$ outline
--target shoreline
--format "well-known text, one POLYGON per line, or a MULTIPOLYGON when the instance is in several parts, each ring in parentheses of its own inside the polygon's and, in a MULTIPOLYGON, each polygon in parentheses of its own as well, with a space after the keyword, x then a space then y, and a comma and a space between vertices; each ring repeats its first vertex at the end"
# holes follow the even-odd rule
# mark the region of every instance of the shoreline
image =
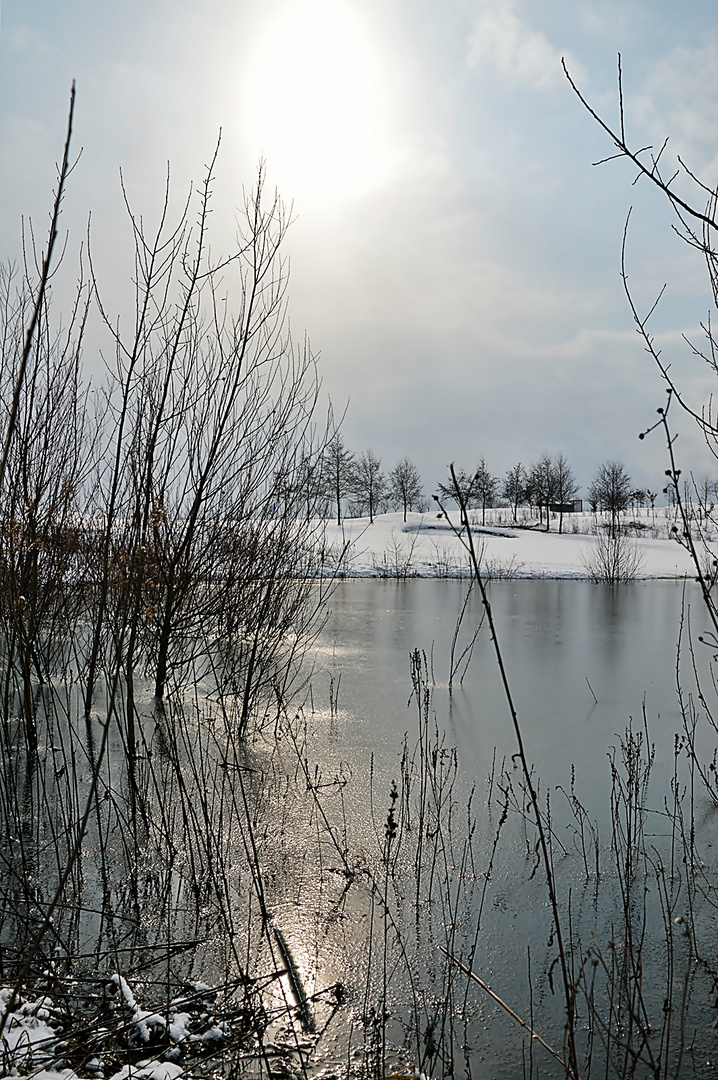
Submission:
MULTIPOLYGON (((325 573, 321 576, 335 575, 343 579, 382 578, 397 580, 467 578, 471 576, 466 548, 445 518, 437 519, 437 515, 409 513, 405 523, 401 512, 377 515, 371 523, 368 518, 351 518, 338 525, 333 521, 314 522, 322 528, 325 573)), ((583 513, 564 517, 564 532, 558 533, 558 520, 549 531, 533 527, 530 520, 516 524, 507 520, 505 509, 486 512, 486 521, 470 521, 477 555, 488 580, 596 580, 592 568, 609 541, 602 515, 583 513)), ((676 540, 673 512, 667 507, 658 511, 634 510, 622 525, 621 544, 631 565, 631 580, 681 580, 697 576, 689 551, 676 540)), ((698 537, 710 560, 718 550, 718 537, 709 535, 698 537)), ((448 517, 459 530, 459 511, 450 511, 448 517)))

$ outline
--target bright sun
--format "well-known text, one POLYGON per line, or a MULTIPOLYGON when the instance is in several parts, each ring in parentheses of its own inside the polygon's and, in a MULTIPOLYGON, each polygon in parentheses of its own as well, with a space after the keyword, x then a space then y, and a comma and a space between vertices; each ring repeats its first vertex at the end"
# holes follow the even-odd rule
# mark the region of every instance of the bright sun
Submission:
POLYGON ((332 0, 302 0, 270 34, 256 62, 252 80, 252 111, 256 137, 273 173, 277 175, 289 194, 333 195, 359 191, 370 183, 377 169, 378 92, 370 51, 359 30, 332 0))

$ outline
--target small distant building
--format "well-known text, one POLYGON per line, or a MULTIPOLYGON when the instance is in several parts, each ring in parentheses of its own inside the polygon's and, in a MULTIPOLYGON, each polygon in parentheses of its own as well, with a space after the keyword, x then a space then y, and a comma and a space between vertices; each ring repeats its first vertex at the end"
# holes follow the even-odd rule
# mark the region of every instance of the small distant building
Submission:
POLYGON ((575 499, 565 503, 555 503, 549 504, 549 508, 550 512, 559 514, 578 513, 583 512, 583 500, 579 499, 575 499))

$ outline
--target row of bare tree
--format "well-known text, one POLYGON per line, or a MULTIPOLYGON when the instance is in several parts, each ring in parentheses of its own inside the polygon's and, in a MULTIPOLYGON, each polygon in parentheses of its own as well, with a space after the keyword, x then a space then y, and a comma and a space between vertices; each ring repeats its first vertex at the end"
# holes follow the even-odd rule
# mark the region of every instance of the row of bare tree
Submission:
MULTIPOLYGON (((572 469, 563 453, 559 453, 553 457, 544 453, 538 461, 527 466, 519 462, 507 470, 503 480, 489 471, 483 457, 474 473, 468 473, 463 469, 455 470, 456 484, 463 503, 467 508, 481 509, 483 523, 487 508, 506 504, 513 512, 514 520, 518 518, 519 507, 526 506, 537 511, 540 523, 548 523, 550 512, 558 513, 560 533, 562 531, 563 515, 578 496, 580 489, 572 469)), ((631 477, 620 462, 608 461, 601 464, 587 490, 587 501, 592 512, 609 513, 614 530, 620 515, 628 509, 655 505, 657 492, 633 487, 631 477)), ((453 479, 450 483, 438 485, 441 497, 458 502, 456 488, 453 479)))
MULTIPOLYGON (((381 470, 381 459, 369 449, 358 455, 347 449, 341 434, 337 432, 327 443, 321 456, 311 459, 311 466, 302 471, 307 517, 317 509, 327 517, 333 515, 340 525, 343 516, 368 516, 372 522, 376 514, 401 509, 405 521, 408 511, 425 511, 427 507, 419 470, 409 458, 403 458, 387 475, 381 470)), ((537 511, 540 523, 548 523, 550 511, 558 512, 561 533, 564 513, 578 496, 580 488, 565 455, 560 452, 552 457, 545 453, 533 464, 515 463, 502 478, 492 473, 483 457, 474 471, 455 467, 455 476, 463 504, 470 509, 481 509, 483 524, 487 509, 502 505, 512 509, 515 520, 520 507, 527 506, 537 511)), ((587 491, 587 501, 592 511, 608 512, 614 531, 621 513, 632 507, 655 506, 657 492, 633 487, 631 477, 620 462, 608 461, 600 466, 587 491)), ((458 503, 454 480, 437 485, 440 499, 458 503)))
POLYGON ((357 455, 346 447, 341 433, 335 432, 326 444, 312 476, 306 474, 307 514, 318 508, 325 517, 333 516, 340 525, 344 516, 368 516, 373 523, 374 516, 390 509, 403 511, 405 521, 409 511, 425 511, 428 505, 424 497, 422 482, 417 467, 407 458, 403 458, 387 474, 382 471, 380 459, 369 449, 357 455))

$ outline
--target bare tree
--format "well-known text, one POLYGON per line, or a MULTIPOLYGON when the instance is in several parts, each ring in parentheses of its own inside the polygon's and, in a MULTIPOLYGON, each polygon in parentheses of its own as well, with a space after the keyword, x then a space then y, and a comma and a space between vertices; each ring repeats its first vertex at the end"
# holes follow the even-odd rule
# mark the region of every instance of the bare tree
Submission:
POLYGON ((620 529, 620 514, 628 507, 631 493, 631 478, 622 464, 614 461, 608 461, 601 465, 589 488, 589 499, 591 504, 610 515, 610 528, 611 536, 615 538, 620 529))
POLYGON ((530 501, 539 511, 539 519, 542 524, 544 509, 546 514, 546 528, 548 531, 550 522, 549 515, 549 504, 556 501, 557 495, 557 489, 555 469, 550 455, 544 453, 538 461, 530 467, 527 486, 530 501))
POLYGON ((645 490, 641 488, 635 488, 630 493, 629 500, 632 510, 640 509, 644 507, 647 499, 647 494, 645 490))
POLYGON ((598 532, 595 545, 589 554, 584 557, 584 565, 591 580, 611 585, 632 582, 640 573, 644 564, 644 560, 636 541, 629 538, 627 533, 619 531, 614 535, 604 532, 598 532))
POLYGON ((525 501, 527 493, 527 476, 525 468, 520 461, 506 472, 502 490, 503 496, 507 499, 513 510, 514 521, 518 520, 518 506, 525 501))
MULTIPOLYGON (((286 272, 280 250, 288 227, 285 209, 276 195, 266 202, 263 171, 244 205, 244 231, 231 257, 214 261, 209 252, 209 216, 215 154, 198 195, 197 225, 190 226, 189 203, 175 225, 168 225, 168 193, 157 233, 150 237, 126 199, 136 243, 137 318, 128 338, 101 306, 117 355, 107 395, 112 417, 118 418, 109 431, 107 451, 111 467, 103 467, 105 527, 86 683, 86 711, 90 705, 103 658, 102 642, 110 640, 118 654, 103 657, 106 671, 121 666, 127 679, 128 725, 133 705, 133 673, 140 660, 153 674, 157 701, 164 698, 169 676, 190 663, 207 663, 228 606, 237 610, 242 583, 262 573, 260 562, 240 574, 232 571, 226 533, 256 532, 258 520, 265 521, 265 547, 248 542, 244 551, 272 561, 277 520, 299 514, 296 502, 288 506, 287 495, 297 489, 296 474, 317 399, 318 383, 310 350, 295 350, 286 328, 286 272), (221 563, 225 570, 219 579, 211 570, 221 563), (106 619, 110 618, 114 630, 107 636, 106 619)), ((246 668, 246 691, 256 683, 256 650, 246 668)))
POLYGON ((3 483, 9 450, 15 431, 17 416, 35 337, 41 328, 43 315, 47 313, 48 292, 53 262, 53 256, 58 234, 58 227, 66 183, 73 167, 70 162, 70 149, 72 136, 75 102, 75 85, 73 81, 71 92, 67 128, 62 161, 58 169, 58 178, 50 221, 50 227, 47 244, 41 260, 37 260, 37 252, 33 250, 36 264, 40 263, 39 279, 33 292, 33 301, 28 305, 27 322, 21 326, 22 340, 11 397, 8 402, 8 412, 3 441, 2 456, 0 460, 0 491, 3 483))
POLYGON ((356 462, 352 487, 352 494, 359 516, 368 515, 372 524, 385 496, 386 488, 386 481, 381 469, 381 461, 370 449, 362 453, 356 462))
POLYGON ((322 457, 322 489, 334 507, 336 514, 337 525, 341 525, 343 504, 351 493, 356 471, 356 460, 354 454, 345 447, 342 435, 338 432, 329 440, 322 457))
POLYGON ((329 504, 321 483, 322 455, 323 449, 326 445, 327 440, 326 435, 321 440, 322 450, 318 453, 313 439, 309 438, 301 449, 297 459, 292 489, 289 493, 290 501, 299 495, 308 522, 314 517, 326 517, 329 504))
POLYGON ((37 749, 33 684, 46 684, 72 650, 66 630, 78 616, 76 599, 61 586, 69 575, 78 573, 78 521, 87 508, 82 499, 92 441, 87 429, 88 393, 81 387, 81 351, 90 298, 82 263, 71 316, 66 326, 53 325, 50 302, 50 280, 58 269, 53 260, 66 181, 73 169, 69 157, 76 95, 73 83, 62 161, 59 166, 47 243, 42 254, 36 250, 32 225, 23 237, 24 263, 22 275, 12 266, 0 267, 0 413, 3 425, 0 465, 0 623, 4 659, 3 700, 6 718, 14 711, 12 693, 18 693, 18 713, 23 717, 29 750, 37 749))
POLYGON ((464 469, 455 469, 452 463, 450 467, 451 471, 449 481, 445 484, 440 482, 437 486, 440 496, 444 499, 454 501, 459 508, 462 516, 462 524, 466 524, 464 518, 465 510, 474 506, 475 490, 475 475, 467 473, 464 469))
POLYGON ((46 294, 37 305, 28 271, 19 281, 12 268, 2 267, 0 271, 0 336, 3 362, 0 366, 0 407, 9 414, 13 438, 6 439, 0 520, 0 634, 4 640, 2 652, 6 670, 3 680, 5 716, 14 712, 9 695, 15 691, 30 745, 35 741, 34 686, 47 684, 68 661, 72 653, 73 626, 83 620, 82 601, 77 589, 66 588, 70 578, 83 579, 81 525, 88 511, 86 482, 94 449, 87 388, 82 389, 80 373, 81 348, 89 294, 81 282, 74 317, 63 329, 53 329, 46 294), (36 317, 33 345, 27 356, 22 354, 24 323, 31 308, 36 317))
POLYGON ((564 506, 573 501, 578 494, 579 486, 564 454, 560 451, 553 460, 553 472, 556 501, 559 505, 559 533, 562 533, 564 506))
MULTIPOLYGON (((615 151, 602 160, 600 164, 617 159, 628 161, 639 177, 660 191, 666 198, 676 217, 674 228, 687 245, 700 253, 705 262, 714 309, 718 308, 718 187, 704 183, 679 155, 668 165, 667 137, 658 150, 651 144, 634 147, 627 137, 621 56, 618 60, 618 121, 614 126, 604 120, 581 92, 563 62, 564 72, 577 98, 609 138, 615 151)), ((657 346, 651 328, 651 320, 661 300, 665 285, 644 311, 640 311, 629 285, 627 269, 627 240, 631 215, 629 210, 625 223, 621 253, 621 273, 625 294, 635 326, 668 391, 667 405, 658 408, 659 420, 640 435, 640 439, 659 428, 665 437, 670 468, 666 470, 668 482, 664 490, 670 505, 674 506, 683 526, 682 532, 676 525, 676 537, 684 541, 693 562, 714 633, 718 635, 718 607, 713 594, 718 581, 712 571, 706 573, 705 562, 712 566, 714 556, 711 551, 697 549, 691 534, 690 510, 683 502, 680 490, 680 474, 674 448, 675 437, 667 417, 673 401, 696 423, 714 457, 718 457, 718 426, 711 403, 694 405, 688 399, 674 380, 675 367, 657 346)), ((690 348, 718 377, 718 343, 710 316, 702 325, 704 340, 702 346, 689 342, 690 348)))
MULTIPOLYGON (((3 946, 12 941, 14 987, 0 1020, 0 1037, 49 929, 71 956, 85 939, 84 855, 102 880, 102 926, 97 932, 97 955, 118 942, 118 920, 140 927, 140 877, 160 847, 168 850, 179 895, 194 878, 198 934, 200 897, 212 906, 214 928, 236 853, 225 863, 220 837, 255 834, 243 782, 240 743, 253 718, 280 720, 303 650, 326 593, 317 576, 317 534, 304 522, 307 477, 316 476, 325 438, 315 436, 313 420, 319 385, 310 348, 292 343, 286 316, 287 269, 282 253, 288 213, 276 195, 267 198, 262 171, 244 206, 244 228, 237 247, 223 260, 210 255, 208 225, 214 160, 202 186, 171 223, 169 190, 154 234, 126 200, 135 247, 130 281, 136 307, 127 323, 109 314, 92 261, 81 260, 73 310, 63 320, 52 313, 48 283, 64 262, 51 259, 68 159, 69 128, 47 249, 42 257, 26 235, 24 270, 0 266, 0 664, 3 738, 0 759, 0 831, 23 856, 3 850, 4 882, 0 888, 3 946), (99 389, 83 382, 82 349, 88 312, 96 302, 108 339, 105 380, 99 389), (134 683, 148 676, 155 691, 154 724, 141 721, 134 683), (113 761, 105 756, 112 732, 113 761)), ((159 905, 151 916, 173 933, 170 895, 151 866, 147 879, 159 905)), ((269 929, 254 841, 245 848, 262 913, 260 934, 269 929)), ((125 956, 133 946, 121 931, 125 956)))
POLYGON ((402 458, 388 475, 388 497, 393 504, 402 507, 404 523, 407 519, 407 512, 421 509, 424 504, 423 495, 423 488, 418 470, 414 464, 407 458, 402 458))
POLYGON ((462 513, 467 509, 482 507, 482 523, 485 524, 485 511, 493 502, 498 494, 499 480, 491 474, 482 458, 473 473, 469 474, 463 469, 457 470, 452 467, 451 475, 455 478, 446 484, 438 484, 438 490, 442 497, 456 502, 462 513))
POLYGON ((485 524, 485 517, 486 509, 494 504, 499 488, 499 480, 488 470, 484 458, 481 459, 474 474, 473 483, 474 498, 482 510, 482 524, 485 524))
POLYGON ((10 270, 0 273, 0 408, 5 414, 0 570, 4 586, 0 618, 7 641, 5 691, 21 693, 32 735, 33 683, 49 682, 58 672, 53 640, 70 656, 88 720, 98 686, 111 686, 109 712, 116 711, 120 684, 123 679, 124 738, 132 758, 135 746, 135 680, 139 672, 153 677, 156 701, 165 699, 170 678, 178 687, 191 667, 197 678, 228 665, 242 702, 240 724, 245 728, 261 687, 278 689, 289 675, 281 657, 285 642, 298 641, 312 606, 313 532, 300 525, 305 503, 304 470, 316 476, 325 439, 315 437, 313 421, 319 386, 310 346, 294 346, 286 318, 287 270, 281 253, 288 222, 279 197, 266 198, 263 170, 244 207, 244 232, 235 251, 219 261, 210 256, 208 224, 215 153, 198 194, 196 225, 191 223, 189 200, 174 225, 169 222, 169 184, 157 231, 152 236, 125 198, 135 242, 133 282, 137 312, 128 330, 106 310, 90 257, 90 284, 80 281, 73 315, 65 329, 53 329, 45 290, 38 300, 28 277, 17 286, 10 270), (90 296, 95 298, 112 344, 102 405, 94 416, 81 379, 81 345, 90 296))
POLYGON ((691 475, 694 489, 698 505, 699 517, 699 524, 702 517, 707 521, 709 521, 715 507, 716 489, 716 484, 714 480, 709 477, 705 476, 697 480, 691 475))

